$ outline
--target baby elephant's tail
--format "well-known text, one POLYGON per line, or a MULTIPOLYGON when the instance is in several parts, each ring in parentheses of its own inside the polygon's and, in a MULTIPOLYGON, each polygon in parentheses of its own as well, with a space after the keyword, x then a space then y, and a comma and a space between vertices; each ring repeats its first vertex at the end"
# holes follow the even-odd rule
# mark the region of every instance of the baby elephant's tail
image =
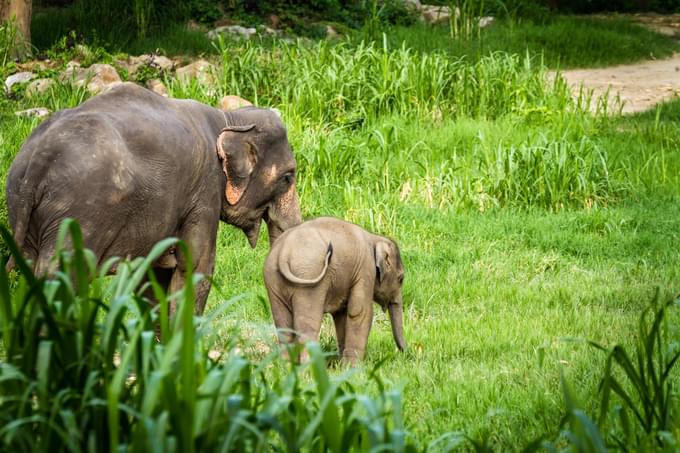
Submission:
POLYGON ((292 283, 304 286, 311 286, 316 284, 323 279, 327 271, 333 250, 332 244, 329 243, 326 254, 324 267, 318 276, 312 279, 305 279, 297 277, 292 272, 288 260, 279 260, 279 270, 286 279, 292 283))

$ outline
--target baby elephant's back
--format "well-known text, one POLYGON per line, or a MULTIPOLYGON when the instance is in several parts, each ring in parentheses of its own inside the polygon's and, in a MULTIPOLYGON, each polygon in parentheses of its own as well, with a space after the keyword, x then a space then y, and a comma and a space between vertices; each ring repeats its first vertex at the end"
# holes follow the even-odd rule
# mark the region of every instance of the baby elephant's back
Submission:
POLYGON ((357 226, 339 219, 322 217, 304 223, 285 232, 277 241, 268 258, 266 268, 281 267, 285 263, 292 273, 297 277, 304 279, 315 279, 324 267, 328 253, 331 252, 330 262, 344 261, 348 255, 356 256, 358 248, 363 246, 364 239, 362 235, 363 231, 357 226))

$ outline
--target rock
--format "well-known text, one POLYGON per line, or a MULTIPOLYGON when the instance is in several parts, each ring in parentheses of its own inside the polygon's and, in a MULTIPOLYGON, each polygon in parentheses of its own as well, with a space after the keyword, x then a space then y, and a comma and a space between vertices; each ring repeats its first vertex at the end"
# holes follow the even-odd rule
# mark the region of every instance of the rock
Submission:
POLYGON ((478 24, 479 28, 483 28, 487 27, 491 25, 495 22, 495 17, 491 16, 484 16, 479 19, 479 23, 478 24))
POLYGON ((269 36, 273 37, 280 36, 281 32, 265 25, 260 25, 262 26, 258 26, 260 33, 269 36))
POLYGON ((338 33, 334 28, 329 25, 326 25, 325 31, 326 35, 326 39, 333 39, 337 37, 338 37, 339 34, 338 33))
POLYGON ((55 85, 56 82, 52 79, 46 78, 40 78, 30 82, 26 89, 26 96, 30 98, 36 95, 45 93, 46 92, 55 85))
POLYGON ((34 72, 47 70, 48 66, 49 60, 41 61, 31 60, 33 61, 29 61, 22 63, 16 63, 16 67, 22 71, 34 72))
POLYGON ((228 95, 223 97, 219 103, 219 108, 224 111, 228 111, 235 110, 242 107, 247 106, 254 105, 247 100, 235 95, 228 95))
POLYGON ((132 56, 125 60, 118 60, 116 63, 121 67, 125 68, 128 72, 128 77, 133 77, 139 69, 144 66, 149 66, 164 71, 169 72, 174 68, 175 64, 172 60, 162 55, 148 54, 144 54, 139 56, 132 56))
POLYGON ((13 85, 19 84, 28 82, 37 76, 34 73, 26 71, 23 72, 19 72, 12 75, 8 77, 5 81, 5 88, 8 93, 10 92, 13 85))
POLYGON ((78 76, 78 80, 82 80, 81 85, 87 84, 87 90, 92 94, 97 94, 111 88, 111 85, 116 85, 122 83, 122 82, 117 72, 113 66, 106 64, 94 64, 84 70, 81 70, 81 74, 78 76))
POLYGON ((67 63, 67 69, 60 74, 59 79, 63 82, 69 82, 78 87, 86 86, 87 90, 92 94, 97 94, 107 90, 112 85, 116 85, 122 82, 117 72, 114 67, 108 64, 94 64, 87 68, 83 69, 74 65, 70 67, 67 63))
POLYGON ((207 35, 209 39, 216 39, 220 35, 228 35, 233 38, 240 39, 245 39, 247 40, 253 37, 257 34, 257 30, 254 28, 248 28, 238 25, 226 25, 224 26, 218 27, 213 30, 209 31, 207 35))
POLYGON ((407 9, 412 10, 419 12, 421 11, 422 7, 421 2, 418 0, 403 0, 403 4, 407 9))
MULTIPOLYGON (((421 10, 421 20, 427 23, 432 24, 438 24, 447 22, 450 18, 451 14, 450 10, 448 6, 422 5, 421 10)), ((456 7, 455 13, 457 18, 459 15, 459 11, 456 7)))
POLYGON ((48 108, 42 107, 34 108, 25 110, 14 112, 16 116, 23 117, 31 117, 42 118, 47 116, 51 113, 48 108))
POLYGON ((162 96, 167 97, 168 97, 168 91, 167 89, 161 80, 157 79, 152 79, 146 82, 146 87, 152 91, 162 96))
POLYGON ((215 75, 216 71, 215 66, 203 59, 199 59, 199 60, 177 69, 176 74, 177 79, 183 82, 188 82, 192 79, 196 79, 201 84, 208 85, 213 84, 217 81, 215 75))
POLYGON ((159 69, 163 71, 171 71, 174 67, 174 62, 169 58, 162 55, 151 55, 151 59, 149 63, 150 65, 159 69))
POLYGON ((73 61, 69 61, 66 65, 65 69, 58 75, 58 80, 62 82, 68 82, 72 80, 76 77, 76 73, 80 70, 80 63, 73 61))
POLYGON ((277 29, 280 24, 280 19, 277 15, 273 14, 269 16, 269 21, 272 28, 277 29))
POLYGON ((198 31, 202 30, 202 26, 196 21, 192 19, 186 23, 186 24, 185 28, 190 31, 198 31))

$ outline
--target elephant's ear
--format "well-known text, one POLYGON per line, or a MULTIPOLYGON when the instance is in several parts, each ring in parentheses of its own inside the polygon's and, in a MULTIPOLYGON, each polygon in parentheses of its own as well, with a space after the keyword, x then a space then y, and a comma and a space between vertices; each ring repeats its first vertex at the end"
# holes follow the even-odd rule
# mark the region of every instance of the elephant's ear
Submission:
POLYGON ((217 153, 222 165, 227 181, 225 192, 226 198, 230 205, 234 205, 238 203, 246 188, 258 158, 256 150, 252 144, 251 140, 255 124, 243 126, 229 126, 224 128, 217 139, 217 153))
POLYGON ((386 274, 388 267, 391 267, 390 258, 390 248, 388 243, 384 241, 380 241, 376 243, 374 252, 375 254, 375 260, 378 278, 379 283, 382 283, 386 274))

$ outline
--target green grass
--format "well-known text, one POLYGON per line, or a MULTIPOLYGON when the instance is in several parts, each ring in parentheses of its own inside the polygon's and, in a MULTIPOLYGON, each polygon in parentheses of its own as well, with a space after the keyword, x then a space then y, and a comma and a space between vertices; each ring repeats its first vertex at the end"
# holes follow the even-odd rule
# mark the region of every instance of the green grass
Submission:
MULTIPOLYGON (((486 438, 496 450, 516 450, 541 435, 556 436, 565 407, 559 378, 563 372, 590 414, 598 411, 598 387, 606 357, 584 343, 586 338, 608 346, 620 343, 630 346, 638 318, 658 286, 664 299, 677 294, 680 287, 680 255, 674 245, 680 243, 680 100, 665 104, 655 111, 624 118, 590 114, 571 100, 563 84, 546 85, 540 59, 496 52, 479 59, 458 59, 387 46, 277 44, 270 49, 252 45, 224 46, 218 87, 168 82, 174 97, 191 97, 214 105, 223 94, 235 94, 281 109, 299 166, 298 186, 304 218, 334 214, 399 241, 405 263, 405 334, 411 348, 404 354, 396 354, 385 315, 377 313, 363 369, 350 377, 353 384, 376 396, 379 392, 367 377, 372 367, 384 360, 380 374, 391 386, 401 387, 406 427, 419 445, 427 445, 445 432, 461 430, 476 438, 486 438)), ((228 345, 235 329, 257 345, 266 345, 275 336, 260 272, 267 247, 251 250, 241 232, 222 224, 218 238, 217 265, 207 311, 219 311, 233 296, 245 295, 214 320, 218 342, 228 345)), ((43 98, 7 100, 2 105, 0 180, 4 180, 11 158, 38 121, 15 118, 11 110, 42 104, 55 109, 79 104, 85 94, 61 86, 43 98)), ((320 342, 327 352, 334 348, 330 324, 325 324, 320 342)), ((669 326, 678 325, 680 313, 669 312, 669 326)), ((680 340, 678 329, 669 329, 669 342, 680 340)), ((261 358, 256 345, 247 352, 261 358)))
POLYGON ((448 25, 433 27, 418 25, 411 27, 393 27, 386 31, 391 47, 400 47, 404 41, 408 47, 423 53, 444 50, 454 57, 487 55, 496 51, 502 51, 521 54, 542 55, 547 66, 556 69, 596 67, 636 62, 641 60, 665 58, 680 50, 680 45, 672 39, 650 30, 625 18, 593 18, 573 16, 556 16, 543 23, 534 23, 530 21, 500 21, 481 31, 481 39, 463 40, 452 40, 448 25))

